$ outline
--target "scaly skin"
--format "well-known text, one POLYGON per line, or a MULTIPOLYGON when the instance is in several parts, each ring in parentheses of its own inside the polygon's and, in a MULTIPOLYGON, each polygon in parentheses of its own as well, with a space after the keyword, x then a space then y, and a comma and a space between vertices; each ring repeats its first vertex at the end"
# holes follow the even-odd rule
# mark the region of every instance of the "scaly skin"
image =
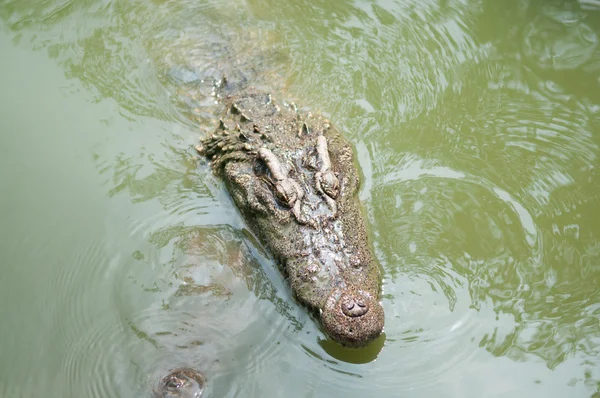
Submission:
POLYGON ((236 205, 250 227, 280 264, 298 301, 319 313, 324 331, 333 339, 346 346, 364 346, 381 334, 384 324, 384 313, 379 301, 381 274, 372 252, 361 207, 357 197, 359 178, 351 145, 329 121, 318 115, 298 112, 293 105, 276 104, 269 94, 249 90, 223 99, 225 110, 214 133, 201 141, 198 152, 209 159, 216 174, 222 178, 236 205))

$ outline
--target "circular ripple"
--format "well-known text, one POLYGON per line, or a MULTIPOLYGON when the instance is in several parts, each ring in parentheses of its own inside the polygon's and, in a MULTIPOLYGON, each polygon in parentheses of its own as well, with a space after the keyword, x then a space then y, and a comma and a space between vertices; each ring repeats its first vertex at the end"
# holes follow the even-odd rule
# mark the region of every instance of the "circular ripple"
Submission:
POLYGON ((466 367, 478 352, 477 341, 493 330, 495 322, 489 319, 489 300, 499 303, 516 296, 528 280, 518 270, 535 268, 539 262, 542 236, 532 216, 523 205, 511 195, 488 180, 440 165, 440 161, 429 161, 407 154, 398 167, 383 174, 381 180, 375 181, 374 198, 379 199, 380 207, 374 209, 374 216, 378 221, 376 229, 386 231, 386 235, 378 235, 378 257, 385 260, 384 308, 386 312, 386 346, 378 359, 378 371, 391 375, 396 364, 385 354, 390 351, 402 351, 410 363, 411 371, 408 375, 396 374, 394 383, 424 389, 437 382, 454 369, 466 367), (427 350, 427 357, 420 354, 421 350, 427 350))
POLYGON ((106 312, 102 315, 98 314, 84 327, 80 327, 77 334, 70 339, 68 347, 64 352, 62 364, 60 366, 61 384, 69 387, 68 391, 73 395, 94 397, 111 396, 123 396, 122 392, 127 389, 131 390, 137 387, 131 378, 128 337, 127 331, 119 326, 113 313, 106 312))
POLYGON ((57 319, 52 323, 55 328, 51 333, 62 336, 64 343, 63 356, 58 370, 59 378, 57 382, 61 389, 72 395, 96 397, 107 396, 123 396, 122 391, 137 389, 137 384, 132 383, 128 345, 128 331, 120 326, 116 310, 112 306, 112 296, 106 293, 112 290, 113 277, 119 273, 120 256, 108 257, 108 242, 97 239, 87 245, 83 244, 73 245, 84 249, 74 255, 72 261, 67 262, 48 281, 51 290, 58 293, 54 302, 56 307, 49 311, 57 319), (94 281, 90 283, 82 281, 94 281))
MULTIPOLYGON (((151 376, 146 383, 154 383, 171 368, 183 366, 195 367, 205 373, 209 383, 208 390, 219 396, 232 396, 241 385, 250 387, 261 374, 267 373, 277 361, 283 345, 279 343, 298 326, 297 313, 300 309, 292 307, 282 297, 282 292, 273 285, 240 233, 228 226, 214 227, 188 227, 180 225, 156 230, 150 234, 149 241, 159 249, 159 256, 170 266, 154 267, 155 273, 152 279, 159 282, 151 289, 145 289, 146 304, 132 306, 140 293, 130 287, 125 274, 118 278, 122 281, 113 287, 115 303, 123 329, 128 331, 132 354, 141 372, 151 376)), ((140 267, 157 259, 138 255, 140 267)), ((264 267, 273 267, 272 263, 266 262, 264 267)))
POLYGON ((282 345, 276 343, 289 326, 289 322, 274 311, 273 305, 248 294, 245 298, 236 293, 230 300, 225 302, 223 298, 210 295, 195 295, 174 297, 170 300, 168 309, 156 306, 136 314, 129 323, 131 329, 140 339, 137 345, 145 345, 153 351, 142 355, 142 368, 154 378, 171 368, 181 366, 192 366, 201 370, 207 377, 209 387, 207 392, 212 391, 219 396, 235 396, 236 391, 243 386, 251 386, 260 374, 269 369, 278 357, 282 345))
POLYGON ((73 242, 73 247, 81 247, 82 249, 73 255, 71 260, 65 262, 58 267, 47 280, 47 290, 58 294, 54 303, 55 307, 46 311, 57 318, 52 324, 57 328, 56 333, 65 337, 68 342, 75 338, 93 322, 95 315, 95 311, 98 307, 97 299, 103 297, 101 283, 94 285, 81 282, 85 280, 96 281, 103 281, 106 270, 102 265, 106 263, 106 252, 105 243, 101 240, 95 240, 91 242, 77 244, 73 242))
POLYGON ((291 50, 295 54, 288 75, 296 78, 299 83, 290 85, 294 95, 306 101, 312 98, 314 103, 342 119, 354 118, 350 134, 357 129, 372 139, 383 135, 382 126, 397 126, 431 110, 440 104, 444 92, 460 93, 474 66, 487 56, 490 47, 477 42, 472 31, 474 16, 467 7, 456 2, 409 1, 372 4, 362 6, 346 4, 344 10, 336 9, 335 17, 324 22, 318 6, 300 11, 305 18, 319 20, 321 29, 307 23, 303 32, 293 31, 288 34, 291 50), (312 76, 323 76, 319 80, 312 76))

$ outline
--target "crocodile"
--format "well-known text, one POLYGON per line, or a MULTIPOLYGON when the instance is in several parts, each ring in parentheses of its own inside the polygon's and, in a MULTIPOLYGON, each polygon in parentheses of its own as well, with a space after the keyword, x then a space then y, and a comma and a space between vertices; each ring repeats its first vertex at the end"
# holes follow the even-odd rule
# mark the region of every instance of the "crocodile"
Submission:
POLYGON ((155 54, 162 55, 158 62, 166 72, 167 84, 174 89, 173 102, 181 106, 178 111, 203 127, 209 126, 196 148, 225 186, 249 228, 275 259, 287 280, 295 299, 313 313, 327 335, 344 346, 357 347, 364 346, 382 334, 384 323, 384 312, 380 302, 382 276, 370 243, 364 213, 358 198, 360 179, 353 147, 332 122, 320 114, 301 109, 292 102, 283 100, 280 77, 285 71, 279 68, 278 60, 285 56, 262 31, 246 29, 242 35, 219 32, 195 35, 187 31, 164 43, 157 42, 155 54))
POLYGON ((213 131, 200 139, 196 151, 208 160, 214 173, 223 180, 226 188, 248 226, 273 256, 288 281, 295 299, 316 315, 325 334, 345 347, 362 347, 380 336, 384 326, 384 312, 380 302, 381 284, 381 271, 372 251, 362 207, 358 199, 360 178, 352 145, 330 121, 320 114, 299 110, 295 104, 275 99, 270 92, 250 87, 230 87, 224 77, 219 83, 215 95, 224 107, 213 131))

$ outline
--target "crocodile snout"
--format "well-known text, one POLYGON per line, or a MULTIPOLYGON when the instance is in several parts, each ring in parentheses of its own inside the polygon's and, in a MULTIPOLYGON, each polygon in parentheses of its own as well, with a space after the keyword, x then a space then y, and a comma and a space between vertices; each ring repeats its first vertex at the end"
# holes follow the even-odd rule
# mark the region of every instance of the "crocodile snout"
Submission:
POLYGON ((344 345, 358 347, 363 346, 375 339, 382 333, 384 324, 384 311, 380 304, 370 293, 357 289, 350 288, 343 291, 338 290, 332 293, 328 298, 322 314, 322 323, 326 333, 333 339, 338 341, 344 345))
POLYGON ((161 379, 158 388, 154 388, 154 396, 157 398, 200 398, 203 394, 206 383, 206 379, 202 373, 195 369, 186 367, 172 369, 166 376, 161 379))

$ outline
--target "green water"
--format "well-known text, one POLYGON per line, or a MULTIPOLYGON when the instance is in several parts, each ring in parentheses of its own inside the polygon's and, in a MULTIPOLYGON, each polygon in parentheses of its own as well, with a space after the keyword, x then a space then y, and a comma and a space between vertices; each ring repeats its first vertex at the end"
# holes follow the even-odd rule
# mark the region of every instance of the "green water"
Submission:
POLYGON ((0 397, 147 397, 161 375, 174 366, 189 365, 202 369, 209 380, 206 397, 595 397, 600 395, 600 179, 598 175, 600 134, 600 4, 596 1, 390 1, 154 0, 74 1, 0 0, 0 253, 0 397), (385 342, 380 351, 346 352, 332 348, 309 315, 295 304, 275 264, 248 232, 219 181, 196 161, 192 147, 201 133, 212 126, 211 104, 200 96, 185 100, 190 85, 182 83, 191 64, 207 76, 218 70, 213 60, 229 52, 253 58, 279 76, 277 93, 329 116, 354 144, 364 179, 360 195, 366 210, 376 255, 384 271, 385 342))

